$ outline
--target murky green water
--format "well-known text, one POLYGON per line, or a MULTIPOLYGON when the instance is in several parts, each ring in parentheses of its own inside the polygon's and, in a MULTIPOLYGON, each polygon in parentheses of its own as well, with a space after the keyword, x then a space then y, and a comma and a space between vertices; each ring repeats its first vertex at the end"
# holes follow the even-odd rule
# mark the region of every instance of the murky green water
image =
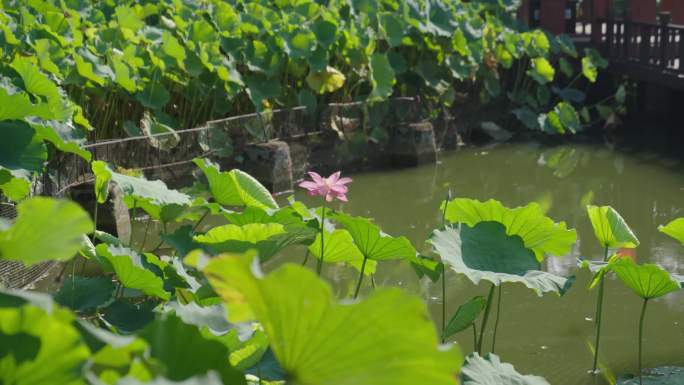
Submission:
MULTIPOLYGON (((604 384, 604 379, 587 374, 592 360, 590 345, 594 339, 593 326, 596 292, 586 290, 590 274, 576 269, 576 257, 602 258, 602 250, 595 240, 584 207, 586 203, 610 204, 622 214, 642 242, 637 251, 639 261, 655 261, 674 272, 684 273, 684 247, 657 231, 657 226, 684 214, 684 167, 677 161, 662 158, 653 154, 612 151, 602 146, 587 145, 547 148, 529 144, 504 144, 487 148, 469 148, 441 155, 439 164, 404 170, 360 173, 353 176, 348 202, 343 209, 356 215, 372 217, 389 234, 406 236, 420 249, 431 231, 440 221, 439 204, 450 187, 456 196, 482 199, 495 198, 512 207, 535 200, 548 207, 548 215, 577 229, 579 240, 572 254, 563 259, 549 259, 547 269, 558 274, 577 274, 577 282, 567 295, 561 298, 551 294, 541 298, 521 285, 504 285, 503 306, 496 351, 503 359, 514 364, 520 371, 544 376, 554 385, 604 384)), ((636 367, 636 337, 640 300, 614 279, 607 282, 601 362, 614 374, 634 372, 636 367)), ((684 291, 654 301, 647 314, 644 355, 644 367, 669 364, 684 365, 684 291)), ((409 265, 391 262, 379 265, 376 281, 377 286, 399 286, 426 299, 435 320, 441 320, 441 286, 418 280, 409 265)), ((463 302, 476 295, 486 296, 488 285, 475 286, 463 276, 453 273, 447 276, 447 303, 449 316, 463 302)), ((325 271, 326 277, 333 281, 341 296, 349 295, 356 278, 355 270, 332 267, 325 271)), ((472 332, 468 329, 455 338, 466 352, 472 351, 472 332)), ((297 198, 317 204, 299 192, 297 198)), ((485 346, 491 345, 491 339, 485 339, 485 346)))

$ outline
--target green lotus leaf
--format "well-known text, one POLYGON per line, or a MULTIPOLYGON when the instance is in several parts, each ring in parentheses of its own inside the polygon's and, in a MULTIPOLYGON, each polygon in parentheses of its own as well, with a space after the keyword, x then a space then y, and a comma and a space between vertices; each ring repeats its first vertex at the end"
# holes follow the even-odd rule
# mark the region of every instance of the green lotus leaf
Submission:
POLYGON ((408 239, 404 237, 393 237, 383 233, 378 226, 372 223, 370 219, 361 217, 355 217, 342 213, 335 213, 331 217, 342 224, 352 237, 356 246, 366 258, 373 260, 405 259, 410 260, 415 259, 417 254, 416 250, 408 239))
POLYGON ((329 48, 335 42, 336 36, 338 29, 338 25, 332 21, 328 20, 323 20, 319 19, 313 24, 312 29, 316 36, 319 45, 325 48, 329 48))
MULTIPOLYGON (((18 90, 0 81, 0 121, 5 120, 9 120, 22 119, 28 116, 39 116, 46 119, 50 119, 54 116, 45 105, 40 103, 34 105, 27 94, 18 90)), ((0 80, 4 79, 0 76, 0 80)))
POLYGON ((639 245, 639 241, 634 234, 625 221, 616 210, 609 206, 600 206, 587 205, 587 211, 596 237, 602 246, 612 248, 635 248, 639 245))
POLYGON ((34 302, 15 295, 14 291, 0 291, 0 343, 0 381, 4 384, 24 385, 41 384, 77 384, 81 377, 81 368, 90 355, 88 347, 84 344, 78 331, 72 324, 76 318, 72 313, 54 304, 47 295, 32 294, 45 306, 35 305, 34 302))
POLYGON ((86 59, 92 55, 88 55, 87 49, 81 49, 78 53, 73 56, 76 65, 76 69, 79 75, 85 79, 94 83, 100 86, 105 86, 106 80, 102 73, 98 69, 98 65, 86 59))
POLYGON ((575 134, 581 127, 581 125, 578 113, 572 105, 566 102, 559 102, 554 109, 554 111, 558 116, 563 129, 562 133, 564 130, 568 130, 575 134))
POLYGON ((42 172, 47 158, 47 150, 41 139, 36 133, 34 129, 23 121, 0 121, 0 129, 3 133, 3 139, 0 143, 0 167, 11 171, 13 175, 27 178, 33 173, 42 172))
POLYGON ((282 266, 264 278, 258 278, 253 275, 251 258, 244 256, 221 256, 211 260, 204 270, 210 282, 229 307, 229 316, 245 319, 254 317, 262 324, 276 358, 292 382, 311 385, 374 384, 454 384, 461 359, 457 349, 439 350, 437 336, 423 302, 396 289, 379 289, 363 301, 352 305, 335 303, 329 286, 312 272, 300 266, 290 264, 282 266), (235 304, 241 312, 234 313, 235 304))
POLYGON ((233 368, 229 362, 229 351, 222 343, 205 338, 197 327, 186 324, 177 316, 170 314, 165 314, 161 318, 150 324, 140 333, 141 337, 147 341, 150 347, 150 355, 163 365, 162 374, 170 380, 180 382, 199 375, 214 372, 218 374, 224 384, 245 384, 244 375, 233 368))
POLYGON ((453 223, 464 223, 471 227, 483 221, 495 221, 501 223, 506 229, 506 233, 510 236, 516 235, 522 238, 525 247, 533 251, 538 261, 542 261, 546 255, 561 256, 570 252, 572 247, 576 242, 576 231, 573 229, 567 230, 565 222, 555 223, 552 219, 544 215, 540 206, 536 203, 531 203, 527 205, 511 209, 504 206, 498 201, 490 200, 483 202, 471 199, 457 198, 447 203, 441 203, 443 208, 447 204, 445 219, 453 223))
POLYGON ((99 257, 105 260, 110 264, 118 279, 124 287, 139 290, 148 295, 152 295, 167 301, 170 297, 170 293, 164 290, 164 282, 162 278, 156 274, 152 269, 154 265, 154 256, 150 254, 140 254, 136 251, 126 247, 103 244, 96 245, 96 252, 99 257))
POLYGON ((269 99, 277 98, 281 95, 283 90, 280 84, 277 80, 266 77, 262 75, 253 75, 244 77, 244 81, 247 87, 247 92, 254 105, 258 111, 262 111, 265 107, 269 99))
POLYGON ((124 58, 120 56, 112 56, 112 65, 114 70, 115 76, 115 80, 117 84, 130 93, 134 93, 137 91, 138 87, 135 80, 131 76, 131 72, 129 67, 126 63, 124 58))
POLYGON ((306 77, 306 81, 309 87, 317 93, 321 94, 333 92, 343 87, 346 80, 345 75, 333 67, 327 66, 324 71, 312 72, 306 77))
POLYGON ((559 295, 563 295, 571 285, 573 280, 542 271, 540 263, 531 249, 526 248, 522 238, 517 235, 508 235, 503 224, 491 221, 478 222, 473 228, 464 222, 459 228, 447 227, 442 230, 435 230, 430 240, 436 251, 445 263, 458 273, 463 274, 476 285, 482 280, 486 280, 496 285, 506 282, 518 282, 533 290, 540 296, 548 292, 553 292, 559 295))
POLYGON ((479 316, 484 309, 487 301, 482 296, 476 296, 467 302, 459 306, 459 307, 447 324, 443 332, 442 337, 445 339, 471 326, 479 316))
POLYGON ((289 35, 285 40, 285 51, 290 57, 295 59, 300 58, 306 58, 310 56, 316 45, 316 36, 313 32, 306 30, 299 30, 289 35))
MULTIPOLYGON (((26 57, 17 56, 15 56, 10 65, 19 75, 23 82, 25 90, 32 95, 45 97, 48 101, 48 105, 59 105, 63 104, 58 86, 44 74, 40 72, 38 68, 32 60, 26 57)), ((64 116, 58 116, 56 115, 54 119, 63 120, 64 116)), ((58 113, 58 110, 53 111, 58 113)))
POLYGON ((134 32, 139 30, 143 28, 145 24, 137 14, 134 9, 129 6, 125 5, 120 5, 115 8, 115 14, 118 25, 122 28, 126 28, 134 32))
POLYGON ((202 170, 206 177, 212 194, 215 200, 220 204, 226 206, 252 206, 264 209, 277 209, 278 205, 266 188, 255 179, 248 174, 238 169, 231 170, 230 172, 221 172, 218 166, 207 159, 198 159, 194 159, 194 163, 202 170))
POLYGON ((215 227, 205 234, 195 236, 192 241, 205 245, 216 253, 228 252, 241 253, 251 249, 257 250, 262 261, 267 260, 281 250, 281 246, 277 240, 276 236, 288 234, 283 225, 275 223, 262 224, 260 223, 254 223, 241 226, 231 224, 215 227))
POLYGON ((92 159, 92 154, 87 150, 82 147, 86 142, 85 136, 81 129, 74 127, 73 122, 61 122, 54 120, 48 121, 32 117, 25 119, 34 129, 38 137, 43 140, 51 143, 60 151, 76 154, 88 162, 92 159))
POLYGON ((171 97, 169 92, 161 82, 157 81, 152 81, 154 82, 147 83, 142 90, 135 95, 136 99, 145 107, 155 110, 161 110, 169 102, 171 97))
MULTIPOLYGON (((323 240, 323 253, 325 262, 330 263, 335 263, 344 262, 349 264, 360 271, 364 258, 362 253, 355 245, 352 237, 348 231, 342 229, 338 229, 331 232, 326 231, 323 240)), ((319 231, 314 241, 308 248, 309 252, 317 258, 321 259, 321 235, 319 231)), ((371 260, 366 262, 366 266, 364 270, 364 275, 371 275, 375 272, 377 261, 371 260)))
POLYGON ((611 258, 609 265, 609 269, 617 274, 619 279, 637 295, 645 299, 649 299, 656 298, 680 289, 683 281, 682 277, 674 276, 657 264, 637 264, 629 258, 621 258, 616 256, 611 258))
POLYGON ((115 285, 109 277, 89 277, 73 276, 64 280, 63 285, 55 295, 55 301, 61 305, 77 311, 85 311, 97 308, 105 304, 111 299, 115 289, 115 285))
POLYGON ((416 259, 410 261, 412 267, 420 279, 426 276, 435 284, 441 278, 444 271, 444 265, 440 262, 426 256, 418 255, 416 259))
POLYGON ((523 375, 517 372, 511 364, 501 362, 499 357, 493 354, 488 354, 483 358, 476 353, 471 353, 466 359, 461 371, 461 377, 462 385, 550 385, 543 377, 531 375, 523 375))
POLYGON ((18 215, 14 224, 6 230, 0 232, 0 259, 5 259, 21 261, 26 265, 30 265, 48 260, 68 260, 75 256, 81 247, 83 235, 91 233, 95 228, 89 216, 79 205, 74 202, 43 197, 35 197, 21 202, 17 206, 18 215))
POLYGON ((117 331, 124 333, 130 333, 139 330, 143 328, 155 319, 155 314, 153 310, 156 305, 155 301, 148 301, 132 303, 120 297, 107 307, 102 313, 103 319, 116 328, 117 331))
POLYGON ((186 54, 185 49, 173 35, 169 31, 164 31, 162 37, 162 51, 167 55, 175 59, 177 64, 180 69, 185 69, 184 62, 186 58, 186 54))
POLYGON ((370 67, 371 83, 373 88, 369 97, 370 100, 383 100, 392 95, 394 85, 396 81, 394 71, 388 59, 387 55, 376 53, 371 58, 370 67))
POLYGON ((27 178, 14 176, 12 172, 3 168, 0 165, 0 190, 4 196, 15 202, 22 200, 29 195, 31 187, 31 183, 27 178))
POLYGON ((142 209, 155 219, 165 222, 177 219, 191 204, 190 196, 168 188, 165 183, 159 180, 150 181, 143 178, 123 174, 113 171, 104 161, 92 161, 92 170, 96 177, 95 184, 95 194, 98 202, 103 203, 107 198, 107 193, 110 181, 115 182, 124 194, 124 201, 129 208, 134 206, 142 209))
POLYGON ((382 13, 380 16, 380 22, 381 26, 384 31, 385 37, 390 46, 393 47, 400 46, 405 35, 408 31, 408 26, 403 19, 399 17, 393 13, 382 13))
POLYGON ((658 227, 659 231, 664 233, 677 240, 684 245, 684 218, 677 218, 666 225, 662 225, 658 227))
POLYGON ((540 84, 543 85, 553 81, 555 76, 555 70, 548 60, 543 57, 539 57, 531 60, 532 69, 528 71, 528 74, 536 81, 540 84))

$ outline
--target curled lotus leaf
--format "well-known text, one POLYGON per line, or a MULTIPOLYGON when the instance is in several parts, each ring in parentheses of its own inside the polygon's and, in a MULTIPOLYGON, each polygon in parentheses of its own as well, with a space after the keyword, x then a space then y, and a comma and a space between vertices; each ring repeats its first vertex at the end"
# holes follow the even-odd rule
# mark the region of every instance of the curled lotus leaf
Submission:
POLYGON ((573 282, 574 278, 567 278, 555 275, 541 270, 541 264, 537 259, 531 249, 525 247, 522 238, 517 235, 508 235, 504 226, 500 222, 487 221, 479 223, 472 227, 466 224, 461 224, 460 228, 450 227, 440 230, 435 230, 430 240, 435 250, 441 257, 443 261, 458 273, 463 274, 475 284, 485 280, 497 285, 507 282, 518 282, 533 290, 540 296, 548 292, 553 292, 560 295, 564 294, 573 282))
POLYGON ((482 357, 476 353, 472 353, 466 359, 461 372, 461 380, 463 385, 550 385, 543 377, 531 375, 524 375, 517 372, 513 365, 502 362, 498 356, 494 354, 488 354, 482 357))
POLYGON ((658 226, 659 231, 660 231, 677 240, 684 245, 684 217, 682 218, 678 218, 672 221, 665 225, 658 226))
POLYGON ((616 210, 609 206, 599 206, 587 205, 587 211, 596 237, 602 246, 612 248, 635 248, 639 245, 639 241, 620 214, 616 210))
POLYGON ((506 230, 506 234, 510 236, 517 235, 523 240, 525 247, 533 251, 538 261, 542 261, 546 255, 561 256, 569 253, 572 247, 576 242, 577 235, 575 229, 567 229, 565 222, 555 222, 550 218, 544 215, 542 208, 536 203, 531 203, 525 206, 517 207, 512 209, 504 206, 501 202, 491 199, 484 202, 472 199, 457 198, 451 201, 442 203, 442 210, 447 205, 445 218, 452 223, 463 223, 472 227, 483 221, 494 221, 502 224, 506 230))
MULTIPOLYGON (((671 292, 679 290, 684 281, 684 277, 672 274, 657 264, 636 264, 632 259, 617 256, 613 256, 608 265, 608 269, 614 272, 621 281, 637 295, 645 299, 650 299, 660 297, 671 292)), ((593 279, 592 285, 596 285, 599 280, 593 279)))

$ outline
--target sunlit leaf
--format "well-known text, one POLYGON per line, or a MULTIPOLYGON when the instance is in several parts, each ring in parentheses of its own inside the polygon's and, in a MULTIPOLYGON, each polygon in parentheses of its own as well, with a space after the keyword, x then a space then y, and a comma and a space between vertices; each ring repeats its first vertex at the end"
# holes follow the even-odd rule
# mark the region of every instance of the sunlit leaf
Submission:
MULTIPOLYGON (((457 198, 448 203, 446 210, 446 219, 453 223, 464 223, 472 227, 483 221, 495 221, 501 223, 505 227, 507 236, 520 236, 525 247, 533 251, 538 261, 542 261, 546 255, 561 256, 568 254, 576 241, 576 231, 572 229, 567 230, 565 222, 555 222, 544 214, 540 206, 536 203, 531 203, 527 205, 511 209, 504 206, 498 201, 490 200, 483 202, 471 199, 457 198)), ((442 210, 446 203, 442 202, 442 210)))
POLYGON ((587 212, 593 228, 596 237, 602 246, 612 248, 635 248, 639 245, 639 241, 634 234, 625 221, 616 210, 609 206, 598 206, 588 205, 587 212))
MULTIPOLYGON (((325 262, 332 263, 344 262, 350 264, 360 271, 363 260, 363 255, 356 246, 349 231, 338 229, 331 232, 326 231, 323 244, 323 253, 325 262)), ((319 231, 314 242, 308 248, 309 252, 317 258, 321 259, 321 235, 319 231)), ((377 262, 373 260, 365 262, 364 274, 369 275, 374 273, 377 262)))
POLYGON ((242 313, 243 317, 251 315, 262 324, 277 360, 293 382, 312 385, 367 384, 452 384, 460 363, 460 355, 455 348, 445 351, 437 349, 437 335, 427 315, 425 305, 418 299, 407 295, 397 289, 378 289, 364 301, 351 305, 343 305, 335 303, 329 286, 304 267, 286 264, 262 279, 252 275, 250 258, 246 256, 225 256, 211 260, 204 270, 212 285, 227 303, 230 316, 234 303, 246 305, 247 313, 242 313))
POLYGON ((392 237, 382 232, 378 226, 374 224, 367 218, 359 217, 355 217, 342 213, 335 213, 333 217, 336 221, 340 222, 349 233, 353 239, 356 246, 366 258, 374 260, 407 259, 415 259, 417 254, 416 250, 407 238, 403 237, 392 237))
POLYGON ((83 235, 91 233, 95 228, 89 216, 79 205, 74 202, 43 197, 35 197, 18 203, 17 210, 18 215, 14 224, 6 230, 0 232, 0 258, 19 261, 29 265, 48 260, 68 260, 75 256, 81 247, 83 235))
POLYGON ((674 276, 657 264, 637 264, 629 258, 623 258, 616 256, 611 259, 608 267, 611 271, 615 272, 619 279, 637 295, 645 299, 650 299, 660 297, 671 292, 679 290, 684 279, 684 277, 678 277, 674 276))
POLYGON ((265 209, 275 209, 279 207, 267 189, 256 180, 248 174, 240 170, 236 169, 226 172, 221 172, 218 166, 207 159, 195 159, 194 163, 202 170, 208 181, 210 189, 215 200, 222 205, 229 206, 253 206, 265 209))
POLYGON ((684 245, 684 218, 678 218, 665 225, 658 226, 659 231, 664 233, 677 240, 684 245))
POLYGON ((153 257, 149 254, 140 254, 134 250, 124 247, 103 244, 99 244, 96 248, 97 255, 109 262, 118 279, 124 287, 139 290, 146 294, 155 296, 167 301, 170 297, 169 292, 165 291, 163 279, 152 271, 154 264, 148 259, 153 257))

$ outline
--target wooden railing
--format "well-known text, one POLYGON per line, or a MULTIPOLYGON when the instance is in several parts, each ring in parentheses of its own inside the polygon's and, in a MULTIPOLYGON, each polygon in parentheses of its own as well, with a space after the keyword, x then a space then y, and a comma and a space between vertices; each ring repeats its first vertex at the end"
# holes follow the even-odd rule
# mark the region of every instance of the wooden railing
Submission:
POLYGON ((593 27, 592 40, 613 63, 623 64, 641 67, 645 70, 652 70, 678 77, 684 74, 684 25, 664 24, 617 20, 597 21, 593 27))

